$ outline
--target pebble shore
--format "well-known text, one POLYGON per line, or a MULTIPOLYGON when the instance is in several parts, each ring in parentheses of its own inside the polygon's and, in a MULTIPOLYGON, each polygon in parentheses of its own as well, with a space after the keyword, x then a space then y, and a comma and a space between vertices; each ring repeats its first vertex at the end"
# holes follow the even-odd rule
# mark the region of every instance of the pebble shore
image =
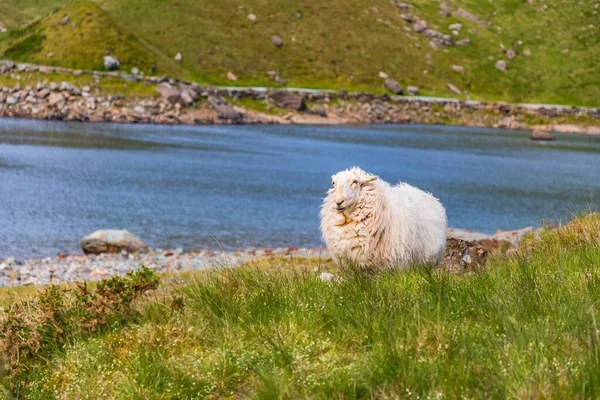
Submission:
POLYGON ((81 255, 62 255, 52 258, 17 260, 11 257, 0 261, 0 287, 11 287, 41 285, 81 281, 94 281, 116 276, 122 276, 131 271, 135 271, 143 265, 157 272, 165 273, 207 269, 213 267, 236 267, 252 259, 271 256, 308 257, 328 257, 327 251, 319 248, 301 248, 291 247, 274 249, 247 249, 242 251, 228 252, 208 250, 185 252, 181 249, 171 250, 156 249, 144 253, 134 254, 123 253, 119 254, 81 255))

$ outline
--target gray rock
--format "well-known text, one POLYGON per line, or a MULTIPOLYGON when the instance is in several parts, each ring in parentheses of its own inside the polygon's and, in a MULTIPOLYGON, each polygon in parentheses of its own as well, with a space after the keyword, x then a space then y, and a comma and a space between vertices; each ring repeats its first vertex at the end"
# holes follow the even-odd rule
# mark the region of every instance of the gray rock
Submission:
POLYGON ((507 71, 508 67, 507 62, 503 60, 497 60, 495 64, 495 68, 502 71, 507 71))
POLYGON ((392 92, 392 93, 400 95, 403 94, 403 89, 401 85, 396 81, 392 79, 389 78, 385 80, 385 85, 386 89, 392 92))
POLYGON ((59 106, 65 103, 65 99, 61 93, 53 93, 49 95, 48 99, 48 103, 52 106, 59 106))
POLYGON ((427 22, 424 20, 418 20, 413 24, 413 28, 416 32, 420 33, 423 32, 428 29, 427 22))
POLYGON ((459 31, 462 29, 463 25, 459 23, 455 23, 448 26, 448 29, 454 31, 454 30, 459 31))
POLYGON ((274 37, 273 35, 271 39, 273 44, 277 47, 282 47, 283 45, 283 39, 280 37, 275 35, 274 37))
POLYGON ((447 86, 452 92, 458 95, 461 95, 462 93, 454 84, 450 83, 448 83, 447 86))
POLYGON ((5 101, 7 105, 14 105, 18 103, 18 99, 15 97, 11 95, 9 95, 6 99, 6 101, 5 101))
POLYGON ((82 250, 87 254, 118 253, 124 251, 128 253, 146 251, 148 248, 146 244, 138 238, 126 230, 99 230, 83 238, 80 243, 82 250))
POLYGON ((507 49, 505 52, 506 55, 509 60, 510 60, 514 59, 517 55, 516 51, 512 49, 507 49))
POLYGON ((158 86, 156 90, 158 91, 161 96, 161 98, 167 101, 172 104, 178 103, 182 102, 181 101, 180 91, 172 87, 162 84, 158 86))
POLYGON ((306 100, 306 96, 302 94, 291 93, 286 91, 277 91, 269 94, 269 98, 279 107, 297 111, 304 111, 307 109, 306 100))
POLYGON ((208 101, 209 104, 217 114, 217 116, 221 119, 229 121, 233 123, 239 123, 243 121, 244 115, 232 107, 227 104, 224 100, 218 97, 213 96, 209 96, 208 101))
POLYGON ((463 74, 465 73, 465 68, 463 66, 457 65, 452 65, 451 68, 454 71, 463 74))
POLYGON ((248 14, 247 18, 252 22, 256 22, 257 18, 255 14, 251 13, 249 14, 248 14))
POLYGON ((145 112, 145 108, 141 106, 140 107, 139 105, 134 107, 133 111, 138 114, 144 114, 145 112))
POLYGON ((194 102, 194 100, 190 92, 191 91, 181 91, 180 93, 180 97, 184 105, 192 105, 194 102))
POLYGON ((181 53, 177 53, 174 58, 174 59, 176 62, 181 63, 183 61, 183 57, 181 53))
POLYGON ((467 38, 459 40, 454 43, 457 46, 465 46, 470 44, 471 43, 470 39, 467 38))
POLYGON ((238 80, 237 76, 230 71, 227 74, 227 79, 231 81, 235 81, 234 82, 238 80))
POLYGON ((104 65, 107 70, 111 71, 119 69, 120 66, 120 62, 115 58, 111 56, 105 56, 104 59, 104 65))
POLYGON ((471 21, 476 23, 482 26, 487 28, 490 24, 486 22, 481 19, 481 18, 474 14, 461 8, 454 12, 454 15, 471 21))
POLYGON ((131 73, 134 75, 138 75, 140 74, 140 70, 136 67, 132 67, 134 68, 131 68, 131 73))
POLYGON ((418 94, 419 90, 419 88, 415 86, 408 86, 406 89, 408 94, 412 96, 414 96, 418 94))
POLYGON ((38 91, 37 96, 38 98, 43 99, 49 96, 50 93, 49 90, 45 89, 42 89, 38 91))
POLYGON ((70 17, 68 16, 66 16, 61 20, 60 25, 62 26, 66 25, 70 21, 70 17))

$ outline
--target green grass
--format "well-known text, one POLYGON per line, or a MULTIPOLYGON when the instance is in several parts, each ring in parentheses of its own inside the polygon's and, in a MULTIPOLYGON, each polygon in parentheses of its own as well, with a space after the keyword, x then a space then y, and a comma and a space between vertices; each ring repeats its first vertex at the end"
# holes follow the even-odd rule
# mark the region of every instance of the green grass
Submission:
POLYGON ((274 86, 266 71, 276 70, 289 86, 381 92, 384 88, 378 74, 381 69, 404 85, 419 85, 422 94, 454 97, 445 85, 451 81, 472 99, 600 106, 600 81, 597 77, 597 67, 600 63, 600 37, 597 33, 600 12, 590 0, 549 0, 531 3, 521 0, 494 1, 480 0, 456 0, 450 3, 453 9, 465 8, 491 23, 487 28, 454 16, 447 18, 438 15, 438 3, 425 0, 411 0, 412 12, 443 33, 450 33, 447 25, 458 22, 465 26, 455 39, 469 38, 472 43, 467 46, 433 50, 425 36, 417 34, 399 17, 402 11, 388 0, 293 1, 289 0, 254 0, 242 3, 234 0, 209 1, 185 0, 95 0, 88 2, 64 0, 5 0, 0 7, 0 15, 4 15, 10 29, 22 28, 27 22, 40 21, 44 49, 37 51, 41 36, 29 38, 27 43, 17 43, 0 35, 0 49, 17 51, 21 59, 67 66, 81 65, 98 67, 103 54, 108 51, 124 61, 126 67, 136 66, 145 71, 192 78, 202 83, 230 85, 225 76, 230 70, 240 78, 236 84, 274 86), (494 68, 495 60, 506 58, 501 49, 502 44, 520 53, 510 64, 507 73, 494 68), (271 42, 271 35, 280 35, 284 41, 283 47, 277 49, 271 42), (57 26, 64 15, 69 15, 76 25, 57 26), (452 71, 450 65, 462 65, 467 69, 464 75, 452 71), (172 57, 180 51, 184 57, 182 64, 175 64, 172 57), (250 12, 258 16, 255 23, 246 18, 250 12), (55 53, 53 58, 47 59, 48 52, 55 53), (296 11, 303 15, 300 19, 295 18, 296 11), (522 55, 527 48, 532 56, 522 55))
POLYGON ((460 275, 426 269, 367 276, 357 273, 345 274, 341 283, 329 284, 317 279, 320 270, 337 271, 330 262, 300 259, 261 261, 240 268, 171 277, 153 296, 139 305, 139 316, 133 321, 84 340, 77 340, 26 375, 28 383, 21 396, 28 399, 71 398, 141 399, 250 398, 597 398, 600 394, 600 327, 598 321, 600 294, 600 214, 581 217, 562 229, 545 232, 539 240, 530 240, 518 254, 494 256, 484 271, 460 275))

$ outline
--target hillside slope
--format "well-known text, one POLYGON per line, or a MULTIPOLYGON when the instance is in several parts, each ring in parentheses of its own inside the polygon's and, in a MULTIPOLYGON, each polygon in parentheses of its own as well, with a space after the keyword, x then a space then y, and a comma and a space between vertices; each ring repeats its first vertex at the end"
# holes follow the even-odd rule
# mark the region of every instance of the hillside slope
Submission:
MULTIPOLYGON (((47 59, 46 50, 61 48, 60 35, 47 35, 43 49, 34 55, 26 54, 20 57, 26 61, 97 65, 99 53, 107 52, 109 46, 99 46, 104 36, 117 43, 130 42, 145 55, 136 67, 149 71, 148 57, 153 59, 154 72, 190 77, 201 82, 231 85, 226 76, 229 70, 240 79, 234 84, 278 86, 266 73, 275 70, 288 86, 377 91, 385 90, 378 71, 383 71, 402 84, 418 86, 424 95, 456 96, 447 86, 451 82, 466 96, 474 99, 540 103, 554 103, 595 106, 600 104, 600 80, 597 76, 600 63, 600 3, 591 1, 537 0, 510 0, 499 2, 476 0, 456 0, 444 3, 422 0, 412 0, 401 3, 396 0, 340 0, 335 2, 278 0, 165 1, 143 0, 95 0, 114 24, 109 29, 93 30, 76 24, 58 28, 56 24, 66 15, 74 13, 67 8, 47 16, 54 8, 75 6, 66 0, 6 0, 0 8, 0 16, 10 29, 4 35, 11 39, 27 23, 36 21, 50 31, 71 30, 69 36, 83 38, 68 49, 69 57, 47 59), (468 39, 468 45, 430 46, 435 32, 452 37, 453 42, 468 39), (503 71, 496 68, 497 61, 507 61, 508 69, 503 71), (184 56, 181 65, 174 64, 173 58, 178 52, 184 56), (281 47, 274 46, 272 36, 278 36, 284 41, 281 47), (429 32, 416 23, 425 20, 429 32), (462 29, 449 29, 452 24, 462 24, 462 29), (248 18, 251 13, 256 17, 254 21, 248 18)), ((112 49, 116 57, 127 58, 132 52, 116 44, 112 49)), ((15 44, 6 45, 10 39, 2 38, 0 44, 5 51, 15 44)))

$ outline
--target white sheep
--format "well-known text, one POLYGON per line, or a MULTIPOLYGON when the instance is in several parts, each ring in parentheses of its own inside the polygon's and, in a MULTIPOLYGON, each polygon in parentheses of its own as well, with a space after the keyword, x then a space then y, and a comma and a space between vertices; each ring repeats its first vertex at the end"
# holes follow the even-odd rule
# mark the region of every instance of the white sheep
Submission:
POLYGON ((332 176, 332 186, 323 202, 321 213, 321 229, 324 241, 335 263, 341 266, 349 264, 371 269, 390 268, 407 268, 412 265, 422 263, 440 263, 445 252, 447 219, 445 209, 439 201, 430 194, 405 183, 392 186, 378 177, 367 173, 357 166, 332 176))

